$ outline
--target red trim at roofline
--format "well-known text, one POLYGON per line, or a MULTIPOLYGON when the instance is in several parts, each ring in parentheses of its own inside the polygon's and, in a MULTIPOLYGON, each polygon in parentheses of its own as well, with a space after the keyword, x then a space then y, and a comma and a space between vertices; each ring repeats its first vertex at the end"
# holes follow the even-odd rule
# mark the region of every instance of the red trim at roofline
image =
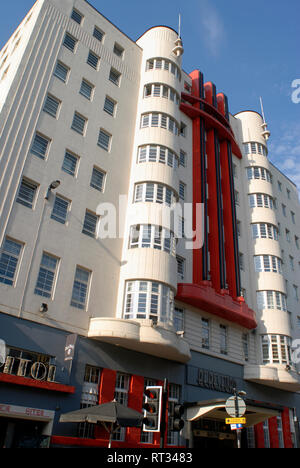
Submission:
POLYGON ((24 386, 51 391, 55 391, 63 393, 67 393, 74 394, 75 392, 75 387, 54 382, 43 381, 39 381, 34 379, 18 376, 7 374, 0 373, 0 382, 11 384, 24 386))
POLYGON ((214 128, 218 130, 219 134, 220 141, 226 139, 230 141, 232 145, 232 150, 235 155, 240 159, 242 159, 242 154, 238 144, 233 136, 231 129, 229 127, 225 127, 220 121, 208 113, 204 110, 195 108, 195 107, 189 104, 182 102, 180 106, 180 110, 192 119, 199 117, 203 117, 205 121, 207 131, 208 129, 214 128))
POLYGON ((249 308, 242 297, 240 297, 235 300, 230 296, 228 290, 224 290, 219 293, 215 291, 210 282, 206 281, 201 284, 187 284, 182 283, 178 285, 176 300, 187 304, 234 323, 250 330, 257 328, 257 323, 255 317, 255 312, 249 308))
POLYGON ((219 109, 216 109, 214 106, 204 99, 195 96, 187 93, 182 93, 181 95, 183 100, 188 102, 192 105, 194 106, 195 104, 199 103, 203 104, 204 109, 207 113, 211 115, 217 119, 226 127, 228 127, 229 131, 233 134, 232 130, 229 124, 229 123, 225 117, 225 108, 223 113, 220 111, 219 100, 218 101, 218 105, 219 109))

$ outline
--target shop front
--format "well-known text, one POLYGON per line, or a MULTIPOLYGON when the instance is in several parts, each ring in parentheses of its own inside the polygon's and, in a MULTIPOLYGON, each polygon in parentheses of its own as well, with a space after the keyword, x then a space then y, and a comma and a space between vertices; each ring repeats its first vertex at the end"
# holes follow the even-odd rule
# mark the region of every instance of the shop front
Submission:
POLYGON ((50 440, 55 412, 38 408, 34 408, 4 404, 0 404, 0 448, 45 448, 49 447, 50 440))

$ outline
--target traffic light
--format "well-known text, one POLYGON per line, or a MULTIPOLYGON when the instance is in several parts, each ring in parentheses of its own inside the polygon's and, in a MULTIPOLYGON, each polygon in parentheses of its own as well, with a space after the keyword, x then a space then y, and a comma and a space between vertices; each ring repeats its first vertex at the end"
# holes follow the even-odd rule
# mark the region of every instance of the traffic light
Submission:
POLYGON ((175 404, 172 416, 173 421, 172 430, 172 431, 176 431, 178 432, 182 430, 184 426, 184 421, 182 418, 182 416, 184 412, 184 406, 179 404, 175 404))
POLYGON ((158 386, 147 386, 145 390, 145 402, 143 406, 145 420, 144 418, 143 431, 146 432, 160 432, 161 413, 162 395, 162 387, 158 386))

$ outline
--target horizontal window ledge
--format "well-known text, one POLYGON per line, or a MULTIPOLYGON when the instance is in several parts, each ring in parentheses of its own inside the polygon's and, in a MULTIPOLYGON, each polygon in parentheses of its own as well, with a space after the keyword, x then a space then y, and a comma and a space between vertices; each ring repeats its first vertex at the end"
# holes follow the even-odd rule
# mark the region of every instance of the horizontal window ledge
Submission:
POLYGON ((90 322, 88 336, 93 339, 123 347, 124 348, 178 362, 184 363, 188 361, 191 357, 190 349, 189 345, 182 337, 177 335, 175 331, 159 323, 155 324, 152 320, 131 320, 107 318, 93 318, 90 322))
POLYGON ((244 368, 244 379, 248 381, 263 385, 268 386, 286 391, 293 392, 300 392, 300 377, 298 373, 292 370, 286 365, 278 365, 276 366, 271 364, 269 365, 246 365, 244 368))

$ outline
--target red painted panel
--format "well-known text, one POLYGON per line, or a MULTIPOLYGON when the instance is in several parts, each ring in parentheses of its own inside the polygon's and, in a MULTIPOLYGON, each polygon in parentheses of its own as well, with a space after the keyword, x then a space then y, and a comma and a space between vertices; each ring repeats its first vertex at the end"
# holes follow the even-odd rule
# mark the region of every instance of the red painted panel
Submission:
POLYGON ((113 370, 109 369, 103 369, 101 373, 101 376, 99 388, 99 404, 101 404, 109 402, 113 400, 114 398, 116 380, 116 376, 117 372, 113 370))
POLYGON ((255 312, 248 307, 243 298, 237 298, 237 301, 227 294, 221 293, 217 293, 213 288, 209 282, 204 282, 200 285, 194 284, 186 284, 182 283, 178 285, 176 300, 186 303, 201 310, 206 311, 212 314, 242 326, 250 330, 257 328, 257 323, 255 317, 255 312))
MULTIPOLYGON (((201 140, 200 117, 193 120, 193 231, 196 232, 196 204, 202 203, 201 192, 202 185, 201 172, 201 140)), ((202 249, 193 249, 193 281, 199 284, 203 278, 202 265, 202 249)), ((200 89, 199 84, 200 72, 196 70, 190 74, 192 80, 192 95, 199 97, 200 95, 200 89)), ((195 108, 200 108, 200 103, 199 102, 195 103, 195 108)))
POLYGON ((293 444, 292 440, 290 424, 289 409, 290 408, 285 408, 282 414, 282 422, 283 430, 284 444, 285 448, 293 448, 293 444))
POLYGON ((209 228, 209 241, 210 263, 210 272, 212 284, 216 291, 220 291, 220 270, 219 247, 219 225, 218 214, 217 191, 216 169, 215 150, 214 130, 209 130, 207 134, 206 150, 207 154, 207 173, 208 195, 208 206, 209 228))
MULTIPOLYGON (((116 379, 116 371, 108 369, 102 369, 99 387, 99 404, 107 403, 114 400, 115 387, 116 379)), ((95 439, 104 439, 107 447, 109 437, 108 433, 104 427, 98 424, 95 428, 95 439)))
POLYGON ((225 100, 224 95, 223 93, 219 93, 217 96, 217 100, 218 110, 221 114, 225 116, 225 100))
POLYGON ((231 197, 230 175, 228 161, 228 151, 227 142, 225 141, 220 144, 221 171, 222 175, 222 184, 223 206, 224 234, 225 232, 225 251, 226 265, 227 283, 229 288, 229 292, 232 297, 236 297, 241 294, 236 289, 236 278, 235 255, 235 247, 233 233, 233 216, 234 216, 231 197))
MULTIPOLYGON (((128 397, 128 407, 136 410, 137 411, 142 412, 143 399, 144 389, 144 377, 133 375, 131 379, 129 392, 128 397)), ((126 443, 138 445, 140 442, 141 428, 128 428, 127 431, 126 443)))
POLYGON ((269 426, 270 444, 270 448, 279 448, 278 425, 277 427, 277 417, 274 417, 269 419, 269 426))
POLYGON ((217 119, 211 115, 210 115, 204 110, 200 109, 196 109, 195 107, 185 103, 181 103, 180 110, 190 117, 192 120, 200 116, 204 118, 207 129, 214 128, 218 130, 219 134, 220 142, 224 139, 231 141, 233 153, 240 159, 242 159, 242 154, 240 148, 235 139, 230 129, 224 125, 217 119))
POLYGON ((211 105, 213 105, 213 83, 209 82, 208 82, 204 84, 205 94, 205 100, 211 105))
POLYGON ((265 448, 264 434, 263 423, 261 423, 254 426, 255 434, 255 447, 258 448, 265 448))
MULTIPOLYGON (((198 108, 196 104, 200 103, 202 104, 202 108, 204 109, 206 113, 212 116, 217 120, 224 126, 233 134, 233 132, 230 126, 228 121, 220 110, 215 108, 214 106, 205 100, 201 98, 196 95, 186 94, 188 93, 182 93, 182 99, 187 102, 191 104, 193 105, 191 106, 198 108)), ((222 95, 224 99, 224 95, 222 94, 222 95)))
POLYGON ((17 376, 8 374, 4 374, 0 373, 0 382, 17 385, 32 387, 45 390, 51 391, 55 391, 63 393, 68 393, 72 394, 75 393, 75 387, 54 382, 43 381, 39 381, 34 379, 17 376))

